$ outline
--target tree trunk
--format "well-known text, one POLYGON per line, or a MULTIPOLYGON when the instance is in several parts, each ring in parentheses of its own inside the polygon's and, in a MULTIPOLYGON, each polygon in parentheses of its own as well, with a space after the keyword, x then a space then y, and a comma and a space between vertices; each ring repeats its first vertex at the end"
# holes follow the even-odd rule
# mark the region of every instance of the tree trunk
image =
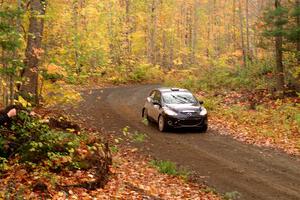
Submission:
POLYGON ((250 43, 250 39, 249 24, 249 0, 246 0, 246 35, 247 51, 247 61, 251 61, 252 59, 251 50, 250 43))
MULTIPOLYGON (((299 67, 300 65, 300 38, 299 38, 300 36, 298 35, 298 39, 296 43, 297 57, 297 63, 299 67)), ((299 29, 300 26, 300 14, 298 14, 296 20, 296 24, 299 29)), ((300 6, 300 0, 296 0, 296 8, 298 8, 299 10, 300 6)), ((299 77, 298 80, 300 80, 300 74, 297 76, 299 77)))
POLYGON ((241 39, 241 43, 243 55, 243 63, 245 68, 247 65, 247 56, 245 44, 244 37, 244 24, 243 24, 244 22, 243 21, 244 19, 242 11, 242 7, 241 0, 239 0, 239 8, 240 24, 240 29, 241 39))
POLYGON ((156 12, 157 6, 157 0, 152 0, 152 2, 150 6, 150 16, 148 22, 148 38, 149 36, 148 45, 148 59, 151 64, 155 65, 156 63, 156 38, 157 20, 157 16, 156 12))
POLYGON ((217 54, 218 44, 219 46, 217 39, 217 28, 218 30, 217 15, 216 0, 213 0, 213 2, 212 7, 213 5, 212 14, 212 27, 211 32, 212 40, 213 44, 212 42, 213 58, 215 59, 217 54))
POLYGON ((25 53, 25 57, 26 57, 24 62, 26 67, 22 75, 26 79, 21 87, 20 91, 23 96, 30 101, 38 105, 39 101, 38 92, 38 69, 39 61, 42 51, 41 47, 42 45, 42 40, 44 25, 44 19, 40 16, 44 16, 46 8, 46 0, 30 0, 30 12, 29 27, 28 34, 27 45, 25 53))
POLYGON ((200 5, 199 6, 199 2, 200 1, 196 0, 194 2, 194 20, 193 27, 192 44, 192 60, 191 58, 192 64, 196 64, 196 53, 197 49, 198 33, 199 16, 199 14, 198 13, 200 5))
MULTIPOLYGON (((275 41, 276 57, 276 74, 277 90, 279 93, 280 97, 282 97, 284 93, 284 74, 283 57, 282 45, 283 39, 281 35, 275 37, 275 41)), ((280 2, 280 0, 275 0, 275 9, 281 7, 280 2)), ((277 27, 278 29, 283 28, 281 27, 277 27)))
POLYGON ((188 63, 188 65, 192 64, 192 50, 193 52, 192 45, 192 39, 193 29, 192 25, 193 21, 192 16, 192 10, 191 5, 187 5, 185 11, 185 45, 188 50, 187 54, 187 58, 185 59, 184 64, 187 65, 188 63))
POLYGON ((73 34, 74 40, 73 38, 74 52, 74 59, 76 74, 79 75, 81 71, 81 67, 79 61, 79 46, 78 42, 79 38, 78 33, 78 26, 79 8, 79 1, 77 0, 73 0, 72 5, 73 29, 74 33, 73 34))
POLYGON ((206 55, 207 59, 211 58, 212 57, 212 53, 211 49, 212 50, 214 46, 213 42, 214 40, 213 36, 214 26, 214 19, 213 10, 214 12, 213 4, 211 3, 209 3, 207 8, 209 12, 207 27, 207 42, 206 55))
POLYGON ((168 66, 167 59, 167 43, 166 45, 167 40, 166 35, 166 33, 163 29, 162 34, 162 53, 161 66, 165 68, 168 66))
POLYGON ((131 53, 131 41, 130 37, 131 31, 131 25, 132 27, 131 22, 130 15, 131 1, 129 0, 125 0, 125 14, 126 12, 125 21, 125 48, 127 56, 129 56, 131 53))
MULTIPOLYGON (((9 90, 8 83, 8 75, 6 74, 4 74, 3 79, 3 105, 6 106, 8 105, 9 93, 8 88, 9 90)), ((6 70, 7 68, 7 63, 5 57, 6 59, 6 55, 5 55, 6 53, 4 49, 2 49, 2 54, 3 62, 2 60, 3 69, 6 70)))
POLYGON ((236 22, 236 0, 233 0, 232 11, 233 12, 232 25, 233 31, 232 38, 233 48, 235 52, 236 49, 236 24, 235 26, 236 22))

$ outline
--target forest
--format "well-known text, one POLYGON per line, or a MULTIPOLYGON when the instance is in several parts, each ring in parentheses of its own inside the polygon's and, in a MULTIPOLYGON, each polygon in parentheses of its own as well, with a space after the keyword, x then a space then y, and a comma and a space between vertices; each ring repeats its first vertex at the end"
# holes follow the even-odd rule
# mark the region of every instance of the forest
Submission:
MULTIPOLYGON (((300 147, 300 0, 50 0, 0 0, 0 109, 17 103, 28 109, 32 109, 42 116, 49 109, 57 108, 66 104, 74 105, 81 101, 80 89, 89 89, 97 87, 125 85, 158 84, 189 89, 205 100, 205 104, 212 114, 211 119, 218 129, 235 129, 230 134, 250 143, 278 148, 289 154, 299 155, 300 147)), ((35 169, 37 162, 32 157, 41 158, 48 157, 42 166, 49 171, 58 170, 53 164, 58 164, 59 168, 78 169, 84 165, 89 168, 96 162, 90 151, 98 151, 97 157, 111 163, 108 151, 100 151, 105 145, 101 139, 90 133, 86 137, 74 136, 74 127, 65 129, 66 133, 62 134, 44 126, 40 119, 31 119, 30 114, 24 111, 19 121, 15 122, 12 130, 1 130, 0 143, 0 174, 7 177, 6 172, 14 168, 15 159, 30 163, 30 168, 35 169), (76 150, 89 152, 82 158, 76 150), (6 134, 12 131, 16 134, 13 138, 6 134), (6 147, 8 143, 19 145, 6 147), (36 131, 40 134, 32 136, 36 131)), ((103 184, 96 181, 96 187, 103 184)))
POLYGON ((71 83, 85 80, 92 76, 102 78, 107 81, 115 83, 138 82, 147 79, 151 80, 173 70, 189 70, 193 76, 183 76, 191 81, 203 80, 203 85, 210 87, 223 87, 255 89, 266 89, 272 91, 276 91, 276 95, 290 94, 299 90, 299 1, 226 0, 190 0, 186 1, 168 0, 138 1, 129 0, 109 1, 85 0, 63 1, 15 1, 3 0, 1 4, 1 80, 4 105, 13 100, 14 94, 20 92, 32 94, 36 102, 41 95, 42 79, 61 79, 71 83), (28 79, 25 85, 23 79, 28 79))

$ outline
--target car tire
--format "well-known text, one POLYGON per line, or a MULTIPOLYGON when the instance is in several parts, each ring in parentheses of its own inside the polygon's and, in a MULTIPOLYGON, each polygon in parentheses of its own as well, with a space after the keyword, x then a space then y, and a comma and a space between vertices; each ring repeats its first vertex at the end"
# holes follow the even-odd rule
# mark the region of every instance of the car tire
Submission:
POLYGON ((150 119, 148 115, 148 112, 146 108, 144 108, 143 111, 142 115, 143 119, 144 119, 148 120, 149 123, 150 119))
POLYGON ((207 132, 208 128, 208 125, 206 124, 204 125, 200 128, 200 132, 203 133, 207 132))
POLYGON ((160 132, 165 132, 167 129, 167 125, 163 116, 161 114, 158 119, 158 128, 160 132))

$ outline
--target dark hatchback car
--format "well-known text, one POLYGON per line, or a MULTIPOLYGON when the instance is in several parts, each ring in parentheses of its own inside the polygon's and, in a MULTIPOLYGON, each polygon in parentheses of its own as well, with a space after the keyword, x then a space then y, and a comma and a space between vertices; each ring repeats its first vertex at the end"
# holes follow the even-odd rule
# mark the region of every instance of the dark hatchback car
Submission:
POLYGON ((144 106, 142 112, 142 116, 148 120, 158 123, 158 127, 161 132, 168 130, 168 128, 196 128, 202 132, 206 132, 207 128, 208 128, 207 111, 203 106, 203 102, 196 99, 192 93, 185 89, 171 88, 159 88, 151 91, 150 95, 147 98, 144 106))

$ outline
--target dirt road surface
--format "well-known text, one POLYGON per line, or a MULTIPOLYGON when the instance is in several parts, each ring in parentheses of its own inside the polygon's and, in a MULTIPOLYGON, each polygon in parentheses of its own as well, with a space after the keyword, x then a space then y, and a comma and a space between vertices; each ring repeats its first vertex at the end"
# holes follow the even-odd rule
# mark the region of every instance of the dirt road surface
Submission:
POLYGON ((83 92, 84 100, 78 112, 81 116, 86 116, 94 126, 101 128, 108 132, 121 135, 121 131, 125 126, 129 126, 131 131, 137 131, 141 133, 147 134, 148 138, 142 145, 139 145, 141 152, 148 154, 158 159, 172 161, 185 168, 194 172, 193 177, 197 182, 206 184, 214 188, 221 193, 230 193, 237 192, 241 195, 239 199, 254 200, 300 200, 300 159, 285 154, 272 149, 256 147, 239 142, 228 136, 221 136, 215 131, 209 129, 207 133, 203 134, 187 130, 173 133, 160 133, 155 125, 146 125, 142 123, 141 114, 142 107, 146 97, 152 88, 158 87, 154 85, 141 85, 102 89, 83 92))

